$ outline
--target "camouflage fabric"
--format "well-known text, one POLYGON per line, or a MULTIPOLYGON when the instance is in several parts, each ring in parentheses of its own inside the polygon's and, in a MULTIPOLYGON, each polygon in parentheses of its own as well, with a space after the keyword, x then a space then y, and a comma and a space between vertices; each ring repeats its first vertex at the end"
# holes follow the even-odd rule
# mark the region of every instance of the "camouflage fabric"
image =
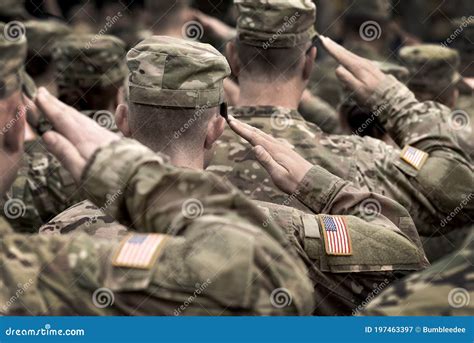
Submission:
POLYGON ((130 71, 129 82, 129 98, 131 102, 148 105, 187 108, 194 108, 201 107, 208 108, 217 106, 224 102, 224 95, 223 80, 230 75, 230 68, 225 58, 214 48, 207 44, 164 36, 153 36, 140 43, 129 51, 127 55, 127 64, 130 71))
POLYGON ((453 113, 451 118, 453 126, 457 133, 458 142, 461 147, 470 157, 473 162, 474 160, 474 93, 469 94, 461 94, 458 99, 455 111, 453 113))
POLYGON ((390 0, 345 0, 344 16, 348 17, 363 18, 378 20, 385 20, 391 18, 391 9, 392 11, 390 0))
POLYGON ((84 198, 78 189, 72 177, 60 164, 43 146, 40 139, 25 142, 25 151, 22 164, 18 172, 18 174, 11 188, 0 202, 3 216, 8 220, 15 231, 32 233, 37 231, 40 226, 65 209, 84 198))
POLYGON ((4 28, 8 28, 5 24, 0 22, 0 60, 1 64, 0 73, 0 98, 5 98, 12 94, 15 91, 19 89, 22 83, 22 74, 27 51, 27 45, 25 37, 22 35, 16 36, 15 32, 10 32, 4 28))
POLYGON ((305 120, 314 124, 321 128, 324 132, 333 134, 340 133, 341 129, 338 114, 335 108, 334 108, 328 103, 319 97, 313 96, 307 100, 301 101, 298 110, 302 116, 305 120))
POLYGON ((110 85, 120 84, 126 76, 126 68, 124 59, 126 52, 124 43, 118 38, 108 35, 76 34, 68 36, 53 46, 52 50, 53 63, 55 64, 58 86, 61 88, 89 88, 93 86, 99 86, 104 87, 110 85))
POLYGON ((458 71, 460 60, 459 54, 457 51, 437 45, 424 44, 420 45, 408 46, 401 49, 399 53, 399 58, 402 62, 410 71, 410 77, 408 83, 409 88, 413 91, 420 91, 438 93, 443 91, 451 85, 459 82, 460 78, 458 71))
POLYGON ((335 73, 335 71, 339 64, 333 58, 327 58, 316 65, 311 74, 307 88, 314 96, 317 96, 323 99, 327 102, 334 108, 338 106, 343 93, 343 88, 335 73))
MULTIPOLYGON (((376 289, 388 286, 391 282, 412 271, 420 270, 428 265, 414 224, 406 210, 398 204, 382 196, 359 191, 337 177, 331 176, 341 184, 324 209, 324 213, 331 214, 346 213, 343 217, 348 226, 353 254, 342 257, 327 255, 324 250, 325 238, 320 221, 324 216, 304 213, 293 208, 264 202, 256 202, 267 217, 260 225, 265 228, 272 220, 281 226, 309 270, 315 293, 314 315, 351 315, 376 289), (360 210, 361 206, 368 199, 382 203, 381 212, 368 216, 360 210)), ((70 208, 55 218, 49 223, 40 228, 41 234, 79 234, 84 232, 95 237, 112 239, 123 236, 127 229, 121 226, 90 202, 85 201, 70 208)))
POLYGON ((154 247, 157 256, 145 267, 139 269, 117 259, 123 248, 119 241, 98 239, 83 234, 69 237, 54 235, 24 235, 2 232, 0 242, 0 263, 3 268, 0 278, 0 313, 8 315, 224 315, 306 315, 311 313, 312 288, 304 267, 290 244, 273 221, 263 230, 257 227, 266 217, 237 190, 211 174, 176 168, 163 163, 163 158, 132 140, 120 140, 100 149, 89 163, 83 175, 84 186, 91 200, 124 225, 140 230, 145 236, 126 237, 123 244, 132 239, 160 238, 159 245, 154 247), (282 292, 292 300, 282 306, 274 301, 276 292, 282 292), (100 292, 106 292, 112 300, 105 304, 100 302, 100 292), (18 287, 25 285, 20 301, 15 297, 18 287))
POLYGON ((88 200, 85 200, 74 205, 62 212, 47 223, 41 226, 38 231, 41 234, 53 235, 70 234, 77 235, 83 233, 99 238, 111 240, 123 238, 129 230, 115 221, 111 216, 106 214, 100 209, 88 200))
POLYGON ((245 44, 263 48, 289 48, 297 46, 310 41, 317 35, 314 26, 316 18, 316 5, 310 0, 295 0, 291 1, 271 0, 234 0, 238 12, 237 29, 237 36, 240 42, 245 44))
POLYGON ((360 314, 369 315, 405 316, 409 315, 418 316, 472 316, 474 309, 474 236, 471 228, 471 234, 467 239, 464 247, 439 261, 428 269, 412 275, 405 279, 394 284, 368 305, 366 309, 360 314))
POLYGON ((63 23, 55 20, 31 20, 24 22, 24 24, 26 31, 26 35, 28 42, 28 53, 30 56, 51 57, 52 51, 52 46, 68 35, 72 33, 72 29, 63 23))
MULTIPOLYGON (((428 153, 429 157, 419 170, 402 159, 400 150, 369 137, 326 135, 315 126, 305 122, 293 111, 269 107, 265 108, 251 107, 231 110, 232 114, 250 125, 257 127, 279 139, 287 142, 306 159, 364 190, 384 195, 395 200, 408 209, 421 235, 440 235, 470 221, 474 210, 471 191, 474 187, 473 168, 469 158, 459 148, 449 123, 450 109, 439 104, 431 102, 419 103, 409 89, 389 75, 369 101, 370 107, 390 135, 401 148, 409 145, 428 153)), ((216 153, 209 170, 220 173, 254 199, 287 205, 287 197, 278 196, 266 174, 255 159, 248 144, 227 129, 218 145, 216 153)), ((316 178, 312 182, 317 185, 316 195, 332 185, 316 178)), ((299 193, 290 197, 307 204, 308 200, 299 193)), ((320 199, 321 204, 326 200, 320 199)))

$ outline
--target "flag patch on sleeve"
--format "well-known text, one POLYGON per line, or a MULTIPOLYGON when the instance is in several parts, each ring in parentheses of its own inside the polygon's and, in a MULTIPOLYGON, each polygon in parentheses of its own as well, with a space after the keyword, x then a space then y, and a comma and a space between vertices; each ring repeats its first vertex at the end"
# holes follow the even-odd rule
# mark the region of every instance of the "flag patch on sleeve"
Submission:
POLYGON ((320 220, 325 241, 325 248, 326 254, 331 255, 341 256, 348 255, 352 255, 352 249, 350 236, 348 227, 345 220, 342 216, 337 216, 321 215, 320 220))
POLYGON ((411 146, 407 145, 403 149, 400 156, 402 160, 406 162, 418 170, 420 170, 423 165, 425 162, 429 155, 425 152, 421 150, 415 148, 411 146))
POLYGON ((150 269, 156 260, 163 244, 168 236, 159 234, 130 234, 122 240, 119 248, 115 254, 112 263, 113 266, 120 267, 124 267, 142 269, 150 269))

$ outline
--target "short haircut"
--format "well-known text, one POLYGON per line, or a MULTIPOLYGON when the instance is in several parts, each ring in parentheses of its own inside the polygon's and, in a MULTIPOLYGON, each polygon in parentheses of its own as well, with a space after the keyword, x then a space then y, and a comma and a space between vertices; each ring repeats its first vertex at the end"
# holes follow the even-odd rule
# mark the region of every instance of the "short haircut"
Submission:
POLYGON ((157 152, 164 152, 171 156, 176 152, 185 150, 190 153, 194 152, 198 152, 203 149, 207 131, 208 124, 212 117, 219 115, 219 107, 205 108, 185 108, 162 107, 140 104, 129 102, 129 124, 133 138, 157 152))
POLYGON ((310 42, 291 48, 270 48, 266 49, 249 45, 241 42, 237 38, 236 43, 237 52, 242 71, 247 74, 255 78, 265 81, 274 81, 280 78, 293 78, 301 65, 303 59, 310 46, 310 42))

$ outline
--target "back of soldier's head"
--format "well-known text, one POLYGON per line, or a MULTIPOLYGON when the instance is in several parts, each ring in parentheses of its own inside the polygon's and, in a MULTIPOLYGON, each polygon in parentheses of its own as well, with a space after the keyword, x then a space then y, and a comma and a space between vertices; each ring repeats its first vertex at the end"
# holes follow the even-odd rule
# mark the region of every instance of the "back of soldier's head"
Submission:
POLYGON ((57 78, 59 98, 68 104, 80 110, 98 110, 105 109, 110 101, 115 98, 119 89, 123 84, 126 74, 125 56, 126 52, 125 45, 120 39, 110 35, 75 34, 66 37, 55 45, 52 50, 52 56, 57 78))
POLYGON ((207 44, 164 36, 153 36, 146 39, 130 50, 127 55, 127 64, 130 71, 128 81, 128 101, 130 110, 129 125, 135 138, 155 150, 167 144, 182 146, 185 142, 188 148, 192 148, 192 144, 204 139, 208 120, 213 116, 218 115, 220 105, 224 103, 223 81, 230 73, 230 68, 224 56, 211 46, 207 44))
POLYGON ((51 63, 52 47, 59 41, 71 33, 73 32, 67 25, 56 20, 28 20, 23 23, 28 41, 28 54, 26 68, 27 72, 33 77, 39 76, 45 73, 50 69, 51 63))
POLYGON ((242 72, 257 78, 261 77, 273 80, 282 76, 291 78, 301 65, 302 60, 316 34, 314 27, 316 18, 316 7, 311 0, 282 1, 278 0, 255 1, 247 0, 234 0, 238 11, 237 30, 237 38, 236 43, 238 56, 242 72))
POLYGON ((455 50, 438 45, 426 44, 421 44, 402 48, 399 53, 399 58, 404 65, 410 71, 410 77, 408 82, 408 86, 415 94, 420 101, 426 101, 431 100, 447 104, 452 100, 451 98, 456 86, 460 79, 460 75, 458 71, 460 63, 460 58, 459 53, 455 50))

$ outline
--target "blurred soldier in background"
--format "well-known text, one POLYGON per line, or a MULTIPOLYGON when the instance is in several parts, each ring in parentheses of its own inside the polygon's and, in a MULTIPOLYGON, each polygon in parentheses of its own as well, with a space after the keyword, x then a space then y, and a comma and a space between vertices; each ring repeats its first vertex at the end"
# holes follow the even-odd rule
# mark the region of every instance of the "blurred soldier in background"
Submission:
POLYGON ((69 36, 56 44, 53 48, 53 60, 58 86, 58 98, 86 115, 108 129, 115 130, 114 113, 117 106, 123 102, 123 88, 126 74, 125 57, 126 52, 124 43, 118 38, 108 35, 76 35, 69 36))

